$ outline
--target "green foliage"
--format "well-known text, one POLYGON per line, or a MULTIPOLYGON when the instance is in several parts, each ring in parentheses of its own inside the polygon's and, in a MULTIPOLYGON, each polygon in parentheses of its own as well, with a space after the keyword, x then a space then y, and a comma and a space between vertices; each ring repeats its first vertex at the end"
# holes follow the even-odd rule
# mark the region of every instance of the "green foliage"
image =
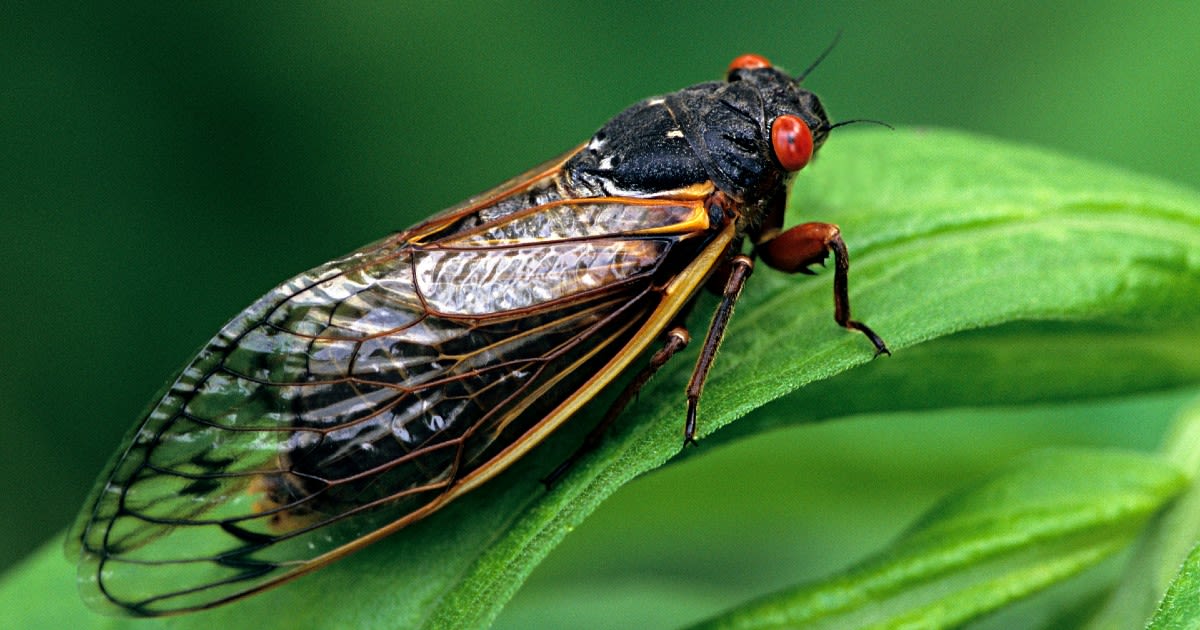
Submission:
POLYGON ((746 606, 701 628, 830 628, 953 627, 1074 575, 1127 544, 1151 516, 1186 483, 1186 478, 1167 462, 1150 456, 1094 452, 1048 452, 1026 457, 979 484, 943 501, 884 553, 834 579, 782 593, 746 606))
POLYGON ((1182 629, 1200 627, 1200 546, 1194 547, 1181 568, 1178 576, 1172 583, 1164 598, 1161 606, 1147 627, 1151 630, 1182 629))
MULTIPOLYGON (((1196 327, 1200 320, 1200 195, 1161 182, 1003 142, 943 131, 846 132, 799 181, 791 204, 796 217, 838 221, 852 254, 851 293, 856 314, 885 336, 897 356, 872 361, 870 344, 832 324, 828 274, 809 281, 759 269, 737 313, 701 405, 701 444, 688 458, 740 437, 817 420, 905 411, 1057 403, 1191 386, 1200 381, 1196 327), (736 419, 783 396, 781 401, 722 430, 736 419)), ((882 553, 845 572, 730 613, 725 622, 748 628, 838 615, 839 626, 886 626, 909 622, 951 627, 1003 606, 1096 565, 1138 535, 1129 576, 1162 575, 1160 594, 1195 538, 1196 507, 1189 490, 1166 519, 1150 521, 1196 472, 1197 442, 1183 420, 1161 455, 1083 451, 1055 452, 1020 460, 961 486, 882 553)), ((619 487, 679 454, 683 389, 690 367, 683 357, 651 384, 604 444, 547 493, 536 480, 573 448, 587 423, 575 423, 495 481, 399 534, 296 582, 235 604, 169 621, 176 627, 306 626, 316 618, 329 627, 478 627, 490 623, 543 558, 619 487)), ((0 584, 0 625, 127 627, 133 623, 97 617, 84 610, 73 592, 70 567, 51 544, 11 571, 0 584)), ((1124 581, 1105 584, 1081 618, 1146 620, 1156 603, 1123 594, 1124 581)), ((1166 602, 1155 623, 1172 628, 1189 614, 1186 594, 1166 602)), ((1172 594, 1194 592, 1194 558, 1172 587, 1172 594)), ((602 610, 583 625, 604 624, 602 610)))

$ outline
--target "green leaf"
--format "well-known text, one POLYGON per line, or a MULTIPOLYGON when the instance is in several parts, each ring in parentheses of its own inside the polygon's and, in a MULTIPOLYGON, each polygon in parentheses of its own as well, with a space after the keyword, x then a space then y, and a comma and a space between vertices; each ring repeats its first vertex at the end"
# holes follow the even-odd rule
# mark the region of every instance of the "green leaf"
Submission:
MULTIPOLYGON (((1090 620, 1089 627, 1095 630, 1134 627, 1141 624, 1158 607, 1152 627, 1193 627, 1200 624, 1200 599, 1197 595, 1195 579, 1196 544, 1200 537, 1200 485, 1193 484, 1154 524, 1144 532, 1135 549, 1134 558, 1105 603, 1090 620)), ((1200 401, 1195 401, 1180 412, 1174 422, 1162 448, 1163 456, 1195 480, 1200 477, 1200 401)))
POLYGON ((1177 576, 1170 586, 1157 612, 1148 626, 1148 630, 1179 630, 1200 628, 1200 545, 1194 547, 1186 559, 1177 576))
MULTIPOLYGON (((792 202, 794 220, 838 221, 852 252, 851 294, 856 316, 870 323, 890 344, 897 356, 871 361, 871 347, 861 336, 838 329, 833 322, 828 274, 809 280, 758 269, 740 304, 700 406, 701 447, 688 453, 691 457, 724 440, 776 426, 876 411, 1067 400, 1157 390, 1200 381, 1200 364, 1194 357, 1200 319, 1200 195, 1158 181, 1004 142, 941 131, 843 133, 830 142, 818 160, 798 180, 792 202), (803 387, 784 402, 717 432, 738 417, 803 387), (950 334, 938 343, 911 347, 950 334)), ((225 607, 170 620, 174 627, 307 625, 313 618, 338 627, 476 627, 488 624, 538 563, 581 521, 623 484, 679 455, 683 397, 694 349, 657 377, 597 450, 548 493, 536 481, 571 452, 605 404, 602 400, 499 478, 403 532, 291 584, 225 607)), ((48 547, 9 574, 0 585, 0 625, 49 623, 69 616, 73 627, 133 625, 89 615, 80 608, 66 562, 48 547)), ((697 337, 713 301, 702 300, 690 325, 697 337)))
POLYGON ((975 487, 942 502, 882 554, 836 578, 766 598, 696 627, 703 628, 817 628, 954 627, 1086 569, 1126 544, 1150 516, 1183 487, 1187 479, 1164 460, 1144 455, 1082 451, 1051 451, 1030 456, 975 487))

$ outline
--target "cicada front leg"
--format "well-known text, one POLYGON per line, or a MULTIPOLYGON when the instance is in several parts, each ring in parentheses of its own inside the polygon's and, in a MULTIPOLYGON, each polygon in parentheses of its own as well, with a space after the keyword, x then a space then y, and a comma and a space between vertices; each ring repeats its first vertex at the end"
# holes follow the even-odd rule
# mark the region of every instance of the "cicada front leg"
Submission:
POLYGON ((868 337, 875 347, 875 356, 891 354, 884 341, 869 327, 861 322, 852 319, 848 291, 849 254, 837 225, 826 223, 812 222, 799 225, 777 234, 772 238, 757 245, 756 252, 768 266, 789 273, 813 273, 808 267, 813 264, 823 264, 831 251, 835 256, 835 272, 833 286, 835 308, 834 319, 840 326, 861 332, 868 337))

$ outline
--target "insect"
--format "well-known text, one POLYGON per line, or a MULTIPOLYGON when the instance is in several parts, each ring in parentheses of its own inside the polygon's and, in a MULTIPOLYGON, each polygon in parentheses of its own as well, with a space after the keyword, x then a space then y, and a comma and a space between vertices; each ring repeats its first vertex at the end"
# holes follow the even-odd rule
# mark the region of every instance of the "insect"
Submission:
POLYGON ((207 608, 254 593, 316 568, 420 519, 488 480, 532 448, 646 353, 650 360, 631 379, 586 444, 591 444, 644 383, 689 341, 684 318, 703 286, 715 286, 721 295, 686 393, 685 443, 694 440, 700 392, 755 257, 783 272, 802 272, 834 253, 835 321, 866 335, 879 354, 889 352, 879 335, 851 317, 847 293, 848 253, 836 226, 814 222, 783 230, 784 201, 791 176, 805 166, 833 128, 817 96, 799 86, 807 72, 794 79, 758 55, 735 58, 724 81, 703 83, 635 104, 604 125, 587 142, 564 155, 406 230, 287 280, 234 318, 183 368, 121 446, 69 532, 68 551, 78 558, 80 587, 89 605, 108 613, 150 616, 207 608))

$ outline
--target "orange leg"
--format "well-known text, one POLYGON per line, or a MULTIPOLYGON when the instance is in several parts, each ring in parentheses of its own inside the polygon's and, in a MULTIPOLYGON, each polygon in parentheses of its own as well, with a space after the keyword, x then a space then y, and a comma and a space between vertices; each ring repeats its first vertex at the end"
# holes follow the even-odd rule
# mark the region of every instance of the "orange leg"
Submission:
POLYGON ((876 347, 875 357, 881 354, 891 354, 884 341, 868 326, 852 319, 848 294, 848 281, 849 259, 848 252, 837 225, 825 223, 806 223, 784 231, 765 243, 758 244, 757 253, 768 266, 789 273, 814 273, 807 266, 818 263, 823 265, 830 251, 835 255, 835 273, 833 286, 835 307, 835 320, 840 326, 862 332, 876 347))

